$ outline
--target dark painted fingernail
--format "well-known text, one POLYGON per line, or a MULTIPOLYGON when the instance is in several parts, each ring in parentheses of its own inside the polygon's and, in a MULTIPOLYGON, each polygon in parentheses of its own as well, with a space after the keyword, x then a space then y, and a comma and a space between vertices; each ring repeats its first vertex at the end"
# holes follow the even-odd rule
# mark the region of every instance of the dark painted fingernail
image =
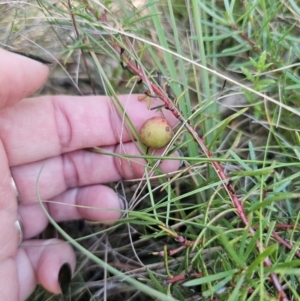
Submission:
POLYGON ((71 268, 69 264, 70 263, 64 263, 60 269, 58 276, 58 281, 62 294, 64 295, 68 292, 72 276, 71 268))
POLYGON ((38 56, 27 53, 25 53, 9 49, 6 49, 9 51, 13 53, 15 53, 26 57, 34 60, 47 65, 52 65, 52 62, 49 61, 43 58, 39 57, 38 56))

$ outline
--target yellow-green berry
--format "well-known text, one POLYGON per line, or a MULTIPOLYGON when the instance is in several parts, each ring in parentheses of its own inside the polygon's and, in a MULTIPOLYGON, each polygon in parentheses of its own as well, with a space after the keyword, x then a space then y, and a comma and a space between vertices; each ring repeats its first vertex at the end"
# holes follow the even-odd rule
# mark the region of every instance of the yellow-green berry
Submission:
POLYGON ((166 119, 162 117, 156 116, 158 117, 153 117, 145 121, 145 122, 142 126, 140 132, 140 137, 143 143, 147 146, 151 148, 157 149, 165 147, 170 141, 171 140, 173 136, 173 132, 172 128, 166 119))

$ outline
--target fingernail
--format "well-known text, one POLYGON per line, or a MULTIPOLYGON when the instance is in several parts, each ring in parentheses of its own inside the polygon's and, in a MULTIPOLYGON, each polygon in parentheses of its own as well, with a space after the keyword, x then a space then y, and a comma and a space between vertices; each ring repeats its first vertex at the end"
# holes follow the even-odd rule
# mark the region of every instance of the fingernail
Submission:
POLYGON ((34 60, 47 65, 52 65, 52 62, 49 61, 43 58, 39 57, 38 56, 27 53, 25 53, 9 49, 5 49, 13 53, 15 53, 26 57, 34 60))
POLYGON ((124 211, 128 209, 128 204, 125 197, 121 194, 119 193, 117 193, 118 196, 121 209, 121 210, 125 210, 124 211))
POLYGON ((69 263, 64 263, 60 269, 58 276, 58 281, 62 294, 64 295, 68 292, 72 276, 71 269, 69 263))
MULTIPOLYGON (((182 150, 180 149, 177 150, 177 151, 180 157, 184 157, 184 154, 182 150)), ((181 160, 180 163, 179 168, 183 166, 184 164, 184 160, 181 160)))

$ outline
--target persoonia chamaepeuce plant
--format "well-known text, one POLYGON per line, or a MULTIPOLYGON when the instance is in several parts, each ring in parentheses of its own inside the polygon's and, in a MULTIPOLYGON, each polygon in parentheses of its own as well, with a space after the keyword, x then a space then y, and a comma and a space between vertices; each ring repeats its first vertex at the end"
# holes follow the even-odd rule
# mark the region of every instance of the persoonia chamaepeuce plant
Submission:
MULTIPOLYGON (((111 42, 112 46, 120 55, 122 63, 126 65, 127 70, 138 77, 143 83, 149 84, 149 90, 154 92, 153 96, 158 97, 164 104, 165 109, 170 110, 179 121, 184 125, 186 129, 193 138, 210 161, 211 164, 222 183, 224 188, 236 209, 236 211, 244 225, 247 227, 250 235, 255 236, 256 232, 250 224, 242 203, 241 203, 239 198, 235 192, 234 188, 231 183, 229 176, 225 173, 222 164, 214 160, 213 154, 211 153, 203 139, 197 132, 187 119, 185 119, 182 114, 172 100, 170 100, 167 94, 154 82, 147 78, 145 71, 139 66, 125 53, 124 48, 120 45, 119 41, 115 39, 113 35, 111 35, 111 42)), ((280 300, 287 300, 287 298, 280 281, 275 273, 271 273, 270 278, 275 288, 278 292, 280 300)), ((92 14, 102 23, 105 29, 109 32, 109 30, 114 30, 108 24, 106 11, 101 15, 96 14, 89 4, 85 1, 92 14)), ((263 261, 265 266, 272 268, 272 263, 269 257, 265 257, 263 261)), ((263 252, 263 247, 258 239, 256 245, 257 249, 263 252)), ((277 238, 277 234, 274 231, 273 235, 277 238)))
MULTIPOLYGON (((109 49, 116 62, 132 76, 128 83, 141 84, 146 90, 139 89, 146 97, 158 99, 158 106, 149 109, 165 109, 171 112, 178 120, 183 145, 197 144, 195 155, 208 165, 208 173, 214 184, 203 183, 198 192, 206 185, 214 191, 207 202, 208 208, 214 196, 219 193, 232 202, 228 213, 237 215, 239 221, 233 225, 226 223, 232 233, 243 228, 242 235, 230 241, 222 230, 226 221, 219 227, 207 222, 204 226, 214 233, 215 238, 196 233, 181 233, 157 218, 144 217, 144 221, 153 231, 153 237, 165 235, 176 240, 180 246, 174 250, 169 250, 165 246, 162 251, 152 252, 164 257, 164 264, 166 275, 167 291, 159 282, 153 272, 147 269, 151 282, 159 292, 168 293, 163 300, 172 299, 173 293, 171 286, 181 282, 183 287, 189 287, 205 285, 206 291, 198 294, 203 298, 212 298, 217 294, 222 299, 222 289, 227 287, 233 292, 229 300, 239 300, 241 291, 246 290, 245 297, 262 298, 263 286, 269 294, 270 301, 277 294, 276 298, 283 301, 288 300, 286 289, 289 285, 287 280, 281 277, 280 267, 275 270, 272 256, 276 251, 276 245, 269 245, 261 238, 264 234, 262 230, 268 229, 267 237, 273 239, 293 252, 293 256, 300 257, 295 246, 281 238, 276 231, 277 227, 264 224, 260 229, 252 223, 255 214, 260 214, 259 209, 262 204, 251 204, 250 192, 248 200, 237 193, 236 184, 238 172, 227 172, 225 156, 221 160, 213 149, 220 141, 214 141, 213 132, 221 132, 229 122, 247 111, 241 110, 215 125, 206 120, 196 118, 199 111, 203 112, 208 106, 215 105, 222 93, 214 93, 215 97, 205 93, 209 101, 196 109, 189 105, 182 105, 187 94, 186 89, 188 85, 183 76, 173 96, 173 83, 177 84, 180 80, 172 77, 167 79, 167 83, 161 83, 159 74, 143 57, 150 58, 143 54, 154 49, 146 46, 153 46, 160 54, 163 59, 170 59, 170 54, 179 61, 178 65, 180 69, 184 63, 192 65, 192 69, 200 69, 212 74, 222 82, 226 81, 243 89, 246 99, 253 104, 255 118, 260 118, 262 114, 260 110, 261 105, 257 98, 291 112, 289 106, 276 100, 267 93, 270 86, 276 85, 276 80, 265 77, 270 67, 285 77, 280 61, 273 58, 270 52, 263 50, 260 44, 252 40, 259 35, 255 32, 252 37, 238 26, 247 28, 254 23, 254 4, 238 19, 233 19, 238 12, 235 8, 235 1, 223 1, 227 14, 222 20, 212 4, 205 5, 203 1, 185 1, 192 7, 189 21, 195 23, 193 35, 190 39, 191 43, 195 40, 201 43, 201 26, 209 23, 211 18, 217 20, 213 30, 224 30, 219 25, 227 26, 227 31, 219 37, 236 35, 239 44, 231 49, 239 56, 241 47, 257 55, 255 59, 249 58, 249 63, 239 67, 239 72, 248 80, 246 85, 208 66, 203 47, 198 47, 201 64, 193 53, 189 59, 180 52, 180 41, 175 38, 173 48, 167 48, 163 36, 151 39, 139 38, 130 30, 135 27, 134 18, 139 12, 129 13, 122 21, 97 1, 83 0, 77 6, 68 1, 73 21, 83 20, 81 30, 86 26, 99 31, 104 42, 100 46, 109 49), (205 244, 209 241, 213 241, 217 236, 227 254, 237 268, 230 269, 226 260, 220 264, 225 266, 223 271, 217 274, 209 274, 200 256, 205 244), (187 250, 182 260, 182 273, 170 272, 168 268, 170 261, 168 257, 178 253, 183 250, 187 250), (239 237, 247 255, 237 252, 232 245, 239 237), (259 275, 261 281, 267 279, 263 285, 254 283, 252 274, 259 275), (205 20, 201 19, 199 14, 200 7, 210 16, 205 20), (179 87, 181 83, 183 88, 181 92, 179 87), (189 255, 194 254, 191 261, 189 255), (189 262, 185 267, 185 260, 189 262), (271 289, 270 282, 275 289, 271 289), (247 257, 251 253, 252 258, 247 257), (190 271, 186 266, 191 267, 190 271)), ((153 162, 147 148, 159 148, 179 137, 179 131, 174 133, 167 131, 169 135, 164 143, 157 145, 144 139, 144 133, 135 137, 144 151, 140 154, 149 161, 149 167, 153 162)), ((93 47, 96 43, 91 35, 81 35, 78 29, 76 45, 79 48, 85 46, 84 52, 97 60, 93 47)), ((156 1, 148 1, 149 16, 142 16, 139 20, 140 24, 152 17, 156 32, 162 29, 159 12, 155 10, 156 1)), ((244 175, 256 177, 259 171, 250 169, 247 165, 234 151, 234 145, 228 152, 242 168, 246 170, 244 175)), ((171 29, 176 30, 175 19, 171 1, 164 1, 169 10, 171 29)), ((262 172, 272 174, 275 167, 271 164, 262 168, 262 172)), ((268 192, 267 187, 256 185, 257 190, 262 195, 268 192)), ((190 223, 198 223, 198 230, 202 227, 198 218, 193 216, 190 223)), ((136 285, 128 272, 124 280, 136 285)), ((107 269, 113 274, 117 274, 120 279, 125 276, 112 269, 107 269)), ((263 13, 260 15, 275 17, 279 7, 271 14, 263 13)), ((199 84, 195 81, 197 97, 201 96, 199 84)), ((251 165, 256 160, 250 145, 251 165)), ((160 71, 164 68, 158 59, 155 63, 160 71)), ((203 76, 200 80, 209 86, 209 80, 203 76)), ((139 216, 137 212, 130 212, 131 217, 139 216)), ((206 41, 213 38, 213 36, 205 35, 206 41)), ((109 93, 114 94, 107 81, 109 93)), ((220 258, 224 258, 223 253, 218 250, 220 258)), ((178 291, 175 297, 183 299, 178 291)), ((162 298, 151 291, 149 294, 162 298)), ((185 171, 189 171, 191 166, 186 166, 185 171)), ((184 226, 184 220, 177 223, 184 226)), ((269 203, 277 201, 269 198, 269 203)), ((188 210, 187 217, 194 208, 188 210)), ((266 44, 268 38, 262 38, 266 44)), ((260 26, 264 27, 268 20, 260 26)), ((171 186, 163 186, 166 190, 171 186)), ((129 222, 137 222, 128 218, 129 222)), ((180 16, 180 9, 176 13, 180 16)), ((99 70, 103 67, 99 63, 99 70)), ((164 129, 169 126, 163 124, 164 129)), ((186 161, 191 162, 187 156, 186 161)), ((288 73, 288 77, 294 76, 288 73)))

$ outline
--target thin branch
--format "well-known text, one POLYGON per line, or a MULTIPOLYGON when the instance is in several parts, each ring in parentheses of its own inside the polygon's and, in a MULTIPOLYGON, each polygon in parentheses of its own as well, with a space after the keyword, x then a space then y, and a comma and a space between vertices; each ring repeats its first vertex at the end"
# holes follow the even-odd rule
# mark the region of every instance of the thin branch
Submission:
MULTIPOLYGON (((82 57, 87 75, 89 79, 94 96, 95 94, 96 96, 95 86, 91 76, 91 74, 87 63, 85 54, 82 48, 80 50, 82 54, 82 57)), ((68 6, 69 12, 71 17, 75 32, 77 38, 81 37, 79 31, 77 27, 76 20, 73 14, 72 9, 71 1, 69 0, 68 1, 68 6)), ((87 41, 87 39, 85 38, 82 40, 87 41)))

